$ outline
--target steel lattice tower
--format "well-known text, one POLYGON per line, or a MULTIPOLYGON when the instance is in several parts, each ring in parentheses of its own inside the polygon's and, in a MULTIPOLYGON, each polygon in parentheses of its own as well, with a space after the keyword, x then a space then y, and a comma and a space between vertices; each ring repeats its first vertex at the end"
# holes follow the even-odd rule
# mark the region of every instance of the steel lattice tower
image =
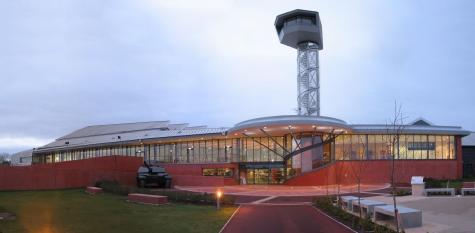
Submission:
POLYGON ((321 28, 321 24, 318 12, 302 10, 295 10, 277 16, 275 26, 281 43, 297 49, 297 67, 298 113, 300 115, 313 115, 320 116, 319 67, 319 61, 318 50, 323 49, 321 28))

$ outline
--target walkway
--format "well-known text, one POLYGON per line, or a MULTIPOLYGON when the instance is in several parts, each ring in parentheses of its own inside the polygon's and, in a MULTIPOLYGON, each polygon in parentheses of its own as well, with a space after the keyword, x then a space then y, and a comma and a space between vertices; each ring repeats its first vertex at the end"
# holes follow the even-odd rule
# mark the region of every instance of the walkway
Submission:
POLYGON ((277 233, 353 233, 354 231, 328 217, 310 205, 277 205, 255 204, 247 204, 240 206, 228 223, 222 229, 221 233, 241 233, 239 232, 254 233, 270 232, 277 233))
MULTIPOLYGON (((315 196, 331 194, 330 195, 337 193, 337 185, 321 186, 299 186, 277 185, 235 185, 233 186, 214 187, 204 186, 174 186, 177 189, 194 192, 207 193, 213 193, 220 189, 224 194, 240 196, 278 196, 282 197, 301 196, 315 196)), ((374 190, 381 190, 389 186, 386 184, 365 184, 361 186, 361 192, 370 192, 374 190)), ((340 194, 350 193, 354 193, 358 190, 356 185, 340 185, 340 194)))
MULTIPOLYGON (((184 190, 194 192, 209 193, 213 193, 219 190, 225 194, 235 196, 236 203, 241 205, 221 231, 223 233, 236 233, 240 232, 253 233, 271 232, 278 233, 353 233, 354 231, 326 215, 311 205, 312 199, 316 196, 337 194, 337 186, 332 185, 328 186, 298 186, 276 185, 236 185, 234 186, 215 187, 197 186, 175 186, 176 189, 184 190)), ((386 184, 361 185, 362 196, 369 196, 382 195, 376 191, 389 187, 386 184)), ((354 194, 357 190, 357 185, 348 185, 344 186, 340 186, 340 194, 354 194)))

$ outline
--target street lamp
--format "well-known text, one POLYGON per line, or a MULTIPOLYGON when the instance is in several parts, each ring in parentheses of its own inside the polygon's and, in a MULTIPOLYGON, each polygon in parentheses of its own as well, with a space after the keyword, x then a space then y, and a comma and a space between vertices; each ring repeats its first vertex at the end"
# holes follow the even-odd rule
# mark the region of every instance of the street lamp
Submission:
POLYGON ((220 208, 220 201, 222 194, 222 193, 219 189, 216 193, 216 207, 218 211, 220 208))

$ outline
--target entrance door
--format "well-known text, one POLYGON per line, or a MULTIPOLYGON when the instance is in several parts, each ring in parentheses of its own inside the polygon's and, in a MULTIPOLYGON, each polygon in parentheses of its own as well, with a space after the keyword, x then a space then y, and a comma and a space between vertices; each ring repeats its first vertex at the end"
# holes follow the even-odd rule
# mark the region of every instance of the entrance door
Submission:
POLYGON ((240 164, 240 175, 241 179, 246 179, 241 183, 248 184, 281 184, 285 181, 283 163, 281 162, 274 163, 248 163, 240 164))
POLYGON ((265 168, 266 169, 247 169, 246 175, 248 184, 268 184, 269 182, 269 169, 265 168))
POLYGON ((280 168, 275 168, 271 169, 267 168, 263 168, 261 169, 247 169, 246 176, 247 184, 278 184, 283 182, 282 169, 280 168))
POLYGON ((255 169, 254 174, 254 180, 255 184, 269 184, 269 176, 270 174, 269 169, 255 169))

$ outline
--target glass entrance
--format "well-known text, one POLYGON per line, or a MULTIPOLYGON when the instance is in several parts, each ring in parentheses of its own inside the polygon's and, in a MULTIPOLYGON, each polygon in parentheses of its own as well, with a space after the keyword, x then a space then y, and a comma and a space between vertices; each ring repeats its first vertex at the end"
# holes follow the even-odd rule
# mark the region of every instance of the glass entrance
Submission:
POLYGON ((269 182, 269 169, 247 169, 246 175, 247 179, 247 184, 268 184, 269 182))
POLYGON ((242 184, 282 184, 285 179, 284 164, 281 162, 270 162, 272 163, 264 162, 255 162, 253 163, 242 163, 239 165, 240 169, 240 178, 242 184))
POLYGON ((248 184, 279 184, 283 182, 284 181, 283 172, 283 168, 262 168, 258 169, 247 169, 246 174, 247 185, 248 184))

